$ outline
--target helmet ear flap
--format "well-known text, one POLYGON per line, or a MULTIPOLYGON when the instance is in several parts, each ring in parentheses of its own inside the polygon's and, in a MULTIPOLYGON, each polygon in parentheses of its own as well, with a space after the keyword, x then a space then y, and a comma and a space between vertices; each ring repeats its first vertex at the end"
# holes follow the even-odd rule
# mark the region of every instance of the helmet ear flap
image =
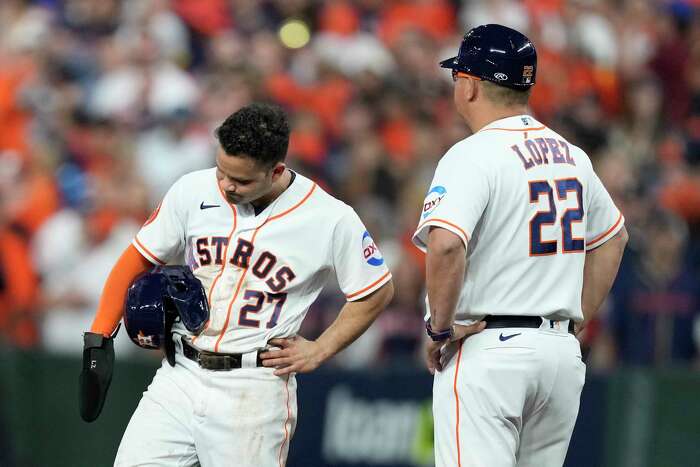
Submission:
POLYGON ((167 297, 171 299, 172 309, 176 312, 184 326, 191 332, 197 334, 202 330, 209 318, 209 310, 207 297, 202 285, 189 268, 181 266, 164 266, 166 283, 167 297))

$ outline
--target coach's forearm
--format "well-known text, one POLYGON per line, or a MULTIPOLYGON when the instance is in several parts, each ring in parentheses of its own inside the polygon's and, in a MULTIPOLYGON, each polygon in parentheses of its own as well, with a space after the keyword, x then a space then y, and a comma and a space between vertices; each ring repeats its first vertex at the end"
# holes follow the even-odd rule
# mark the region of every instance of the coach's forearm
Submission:
POLYGON ((466 267, 466 252, 465 245, 459 237, 446 229, 438 228, 432 228, 429 234, 426 261, 426 278, 428 298, 431 316, 431 325, 434 331, 441 331, 447 329, 453 324, 455 312, 463 284, 466 267))
POLYGON ((595 316, 611 288, 618 271, 620 263, 628 238, 627 229, 623 226, 619 233, 599 247, 586 253, 584 272, 582 296, 582 309, 584 317, 584 325, 595 316))
POLYGON ((394 291, 392 280, 368 296, 362 299, 346 303, 335 320, 321 335, 315 342, 321 346, 322 351, 321 360, 325 361, 342 350, 364 333, 392 299, 394 291))

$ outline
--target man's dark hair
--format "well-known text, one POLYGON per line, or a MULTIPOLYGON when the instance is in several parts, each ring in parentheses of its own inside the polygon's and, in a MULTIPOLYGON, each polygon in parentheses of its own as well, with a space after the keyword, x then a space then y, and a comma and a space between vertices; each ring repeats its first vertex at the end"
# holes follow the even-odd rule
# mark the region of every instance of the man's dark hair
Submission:
POLYGON ((249 156, 264 166, 271 167, 285 159, 288 147, 290 131, 286 114, 280 107, 270 104, 254 103, 240 109, 231 115, 217 128, 215 133, 221 146, 226 154, 234 156, 249 156))

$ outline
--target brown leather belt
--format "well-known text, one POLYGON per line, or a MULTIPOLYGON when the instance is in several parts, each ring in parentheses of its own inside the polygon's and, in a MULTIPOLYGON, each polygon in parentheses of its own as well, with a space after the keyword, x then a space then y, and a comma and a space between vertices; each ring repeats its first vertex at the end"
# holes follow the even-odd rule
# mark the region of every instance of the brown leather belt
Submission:
MULTIPOLYGON (((229 371, 233 369, 238 369, 242 367, 243 354, 231 354, 217 353, 200 350, 192 346, 183 336, 181 339, 183 347, 183 353, 185 357, 197 363, 202 368, 215 371, 229 371)), ((262 367, 263 365, 258 351, 256 359, 256 367, 262 367)))

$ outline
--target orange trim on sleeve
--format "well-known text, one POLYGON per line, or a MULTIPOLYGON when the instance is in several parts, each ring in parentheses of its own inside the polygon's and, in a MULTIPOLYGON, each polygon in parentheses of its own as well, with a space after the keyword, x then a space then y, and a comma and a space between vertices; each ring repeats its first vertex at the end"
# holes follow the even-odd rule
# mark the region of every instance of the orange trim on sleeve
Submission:
POLYGON ((617 220, 613 226, 604 233, 595 238, 586 244, 586 246, 589 246, 594 244, 605 237, 611 232, 618 226, 622 219, 622 213, 620 212, 617 220))
POLYGON ((123 313, 127 289, 138 275, 153 268, 152 263, 139 252, 133 245, 129 245, 114 266, 105 284, 100 300, 96 316, 91 327, 90 331, 108 336, 114 331, 122 317, 123 313))
POLYGON ((390 272, 388 270, 383 276, 368 286, 358 291, 348 295, 346 295, 346 299, 350 299, 374 287, 378 284, 382 282, 384 280, 389 276, 390 276, 390 272))
POLYGON ((452 227, 458 230, 464 237, 468 242, 470 238, 462 228, 455 224, 449 221, 443 219, 437 218, 432 218, 434 219, 429 219, 420 224, 416 230, 419 232, 426 225, 432 222, 443 223, 452 227))
POLYGON ((508 131, 536 131, 543 130, 547 127, 543 126, 540 126, 542 127, 528 128, 513 129, 505 128, 485 128, 478 131, 489 131, 493 130, 508 131))
POLYGON ((453 387, 455 398, 456 419, 455 430, 455 434, 457 450, 457 455, 458 467, 461 467, 461 459, 460 438, 459 434, 460 414, 460 410, 459 393, 457 384, 458 378, 461 359, 462 351, 464 340, 462 340, 459 345, 459 349, 457 357, 453 387))
MULTIPOLYGON (((235 292, 228 306, 226 318, 218 338, 214 347, 214 352, 218 352, 220 343, 229 325, 232 307, 236 300, 248 271, 250 268, 243 271, 237 284, 235 292)), ((317 185, 314 183, 309 191, 297 204, 279 214, 272 216, 267 219, 259 226, 255 230, 249 243, 254 244, 257 235, 263 227, 272 221, 280 218, 290 213, 306 202, 315 190, 317 185)))
POLYGON ((135 237, 134 240, 138 245, 145 253, 151 257, 151 259, 161 265, 165 265, 167 263, 166 262, 162 260, 155 255, 147 248, 142 244, 138 238, 139 237, 135 237))
POLYGON ((144 227, 150 224, 156 219, 158 215, 162 205, 162 200, 157 206, 155 209, 144 224, 144 227))
POLYGON ((285 386, 286 398, 287 417, 284 423, 284 431, 285 435, 283 441, 281 445, 279 454, 278 458, 278 462, 280 467, 284 467, 285 463, 282 456, 284 448, 289 436, 289 431, 288 433, 287 425, 291 417, 291 412, 289 404, 290 395, 288 387, 290 375, 288 375, 285 386))

